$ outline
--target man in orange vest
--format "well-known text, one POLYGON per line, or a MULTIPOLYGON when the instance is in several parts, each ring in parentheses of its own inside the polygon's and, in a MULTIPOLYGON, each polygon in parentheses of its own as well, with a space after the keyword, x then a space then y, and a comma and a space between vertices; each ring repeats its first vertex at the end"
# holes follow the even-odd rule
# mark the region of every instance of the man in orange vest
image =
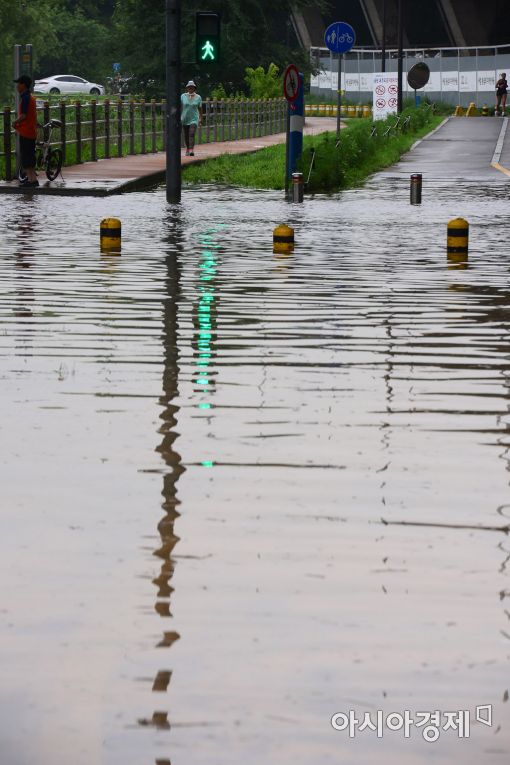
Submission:
POLYGON ((37 124, 36 101, 30 91, 32 80, 28 75, 22 75, 15 80, 20 98, 19 113, 17 118, 12 125, 19 135, 20 151, 20 162, 27 175, 26 179, 21 185, 25 187, 35 187, 39 186, 35 169, 35 148, 37 133, 37 124))

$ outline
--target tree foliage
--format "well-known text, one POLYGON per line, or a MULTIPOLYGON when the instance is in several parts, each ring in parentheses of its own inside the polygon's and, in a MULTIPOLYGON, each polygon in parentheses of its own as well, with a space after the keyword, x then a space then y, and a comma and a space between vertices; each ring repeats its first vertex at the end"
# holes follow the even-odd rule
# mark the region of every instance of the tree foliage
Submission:
POLYGON ((0 0, 0 70, 7 75, 0 80, 0 99, 6 103, 12 98, 13 45, 32 43, 34 54, 34 77, 40 77, 60 73, 73 73, 91 79, 104 79, 107 70, 111 68, 109 46, 111 18, 113 10, 113 0, 0 0))
MULTIPOLYGON (((149 96, 162 97, 165 91, 165 0, 0 0, 0 70, 7 75, 0 80, 0 99, 6 101, 12 97, 13 45, 31 43, 34 47, 34 73, 36 77, 70 73, 103 83, 112 74, 113 62, 120 62, 123 75, 131 76, 137 91, 149 96)), ((298 45, 290 20, 290 9, 297 5, 320 5, 328 0, 215 0, 212 10, 220 12, 222 21, 221 60, 212 67, 194 62, 195 12, 206 9, 202 0, 188 0, 183 4, 181 30, 182 80, 197 79, 202 95, 207 95, 222 82, 227 93, 246 90, 245 69, 266 70, 272 65, 282 71, 291 60, 308 72, 309 66, 307 54, 298 45)))
POLYGON ((20 0, 0 0, 0 70, 4 75, 0 80, 0 98, 6 102, 13 93, 13 46, 17 43, 23 44, 31 42, 34 47, 34 51, 41 50, 58 42, 55 30, 51 24, 47 24, 46 19, 51 18, 59 4, 58 0, 40 0, 36 3, 20 3, 20 0))
POLYGON ((282 92, 282 83, 278 67, 272 62, 266 72, 262 66, 256 68, 250 67, 246 67, 246 75, 244 79, 249 89, 249 95, 254 98, 273 98, 281 96, 282 92))
POLYGON ((106 70, 112 69, 113 60, 109 62, 110 35, 104 23, 93 18, 87 17, 79 8, 71 13, 63 8, 56 13, 53 21, 54 27, 58 32, 56 43, 50 48, 38 56, 35 71, 36 76, 41 77, 59 73, 67 73, 76 74, 92 81, 100 81, 104 79, 106 70))
MULTIPOLYGON (((228 93, 245 88, 245 71, 247 67, 267 69, 272 63, 282 70, 292 61, 308 71, 309 67, 308 56, 299 46, 289 19, 292 5, 319 5, 311 0, 302 0, 296 4, 288 0, 215 0, 213 10, 221 13, 221 61, 215 66, 196 63, 194 50, 195 14, 197 10, 207 10, 202 0, 189 0, 182 9, 181 23, 182 55, 182 76, 183 82, 191 78, 197 80, 201 94, 206 95, 221 82, 228 93)), ((117 0, 114 16, 114 25, 122 53, 121 57, 124 70, 139 80, 142 86, 152 85, 153 95, 164 93, 165 37, 165 0, 117 0)))

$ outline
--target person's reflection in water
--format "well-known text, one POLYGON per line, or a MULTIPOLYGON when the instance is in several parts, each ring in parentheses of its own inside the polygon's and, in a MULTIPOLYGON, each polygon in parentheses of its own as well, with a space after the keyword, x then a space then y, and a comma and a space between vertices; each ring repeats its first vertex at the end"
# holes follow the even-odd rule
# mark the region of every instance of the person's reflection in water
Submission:
POLYGON ((16 287, 17 305, 14 314, 20 318, 31 318, 33 314, 33 304, 35 300, 35 296, 32 284, 32 275, 30 270, 34 262, 34 254, 36 247, 34 243, 37 237, 37 219, 34 213, 34 199, 30 197, 21 197, 17 211, 19 218, 16 228, 16 235, 15 266, 17 273, 16 287))

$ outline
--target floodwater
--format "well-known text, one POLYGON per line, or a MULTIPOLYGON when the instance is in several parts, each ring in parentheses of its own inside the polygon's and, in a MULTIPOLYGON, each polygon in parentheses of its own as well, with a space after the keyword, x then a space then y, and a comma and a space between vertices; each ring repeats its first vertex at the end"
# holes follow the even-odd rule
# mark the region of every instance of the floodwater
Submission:
POLYGON ((509 754, 510 542, 503 529, 510 523, 510 245, 506 186, 424 184, 423 206, 409 206, 407 181, 377 178, 362 189, 289 206, 275 193, 206 188, 186 190, 179 208, 167 208, 163 190, 106 199, 1 197, 0 279, 1 479, 0 550, 2 565, 1 629, 0 754, 1 765, 301 765, 507 763, 509 754), (334 730, 330 718, 350 710, 362 721, 408 710, 415 723, 406 730, 334 730), (471 222, 469 263, 449 263, 445 254, 446 222, 460 214, 471 222), (110 215, 123 220, 122 256, 99 253, 99 222, 110 215), (272 253, 272 229, 282 221, 295 226, 296 248, 290 256, 272 253), (443 727, 466 709, 471 730, 443 727), (492 705, 492 726, 476 721, 476 707, 492 705))

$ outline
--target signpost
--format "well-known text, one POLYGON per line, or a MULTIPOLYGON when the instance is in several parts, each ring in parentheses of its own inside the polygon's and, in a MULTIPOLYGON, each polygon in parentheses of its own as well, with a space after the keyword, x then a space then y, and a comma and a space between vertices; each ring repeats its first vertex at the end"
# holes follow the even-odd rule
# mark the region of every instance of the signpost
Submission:
POLYGON ((294 102, 298 96, 300 85, 298 68, 294 64, 290 64, 286 69, 284 73, 283 79, 284 95, 288 102, 294 102))
POLYGON ((390 115, 397 112, 398 102, 398 74, 390 72, 383 72, 385 73, 374 74, 373 97, 373 121, 385 119, 390 115))
POLYGON ((325 32, 324 37, 325 44, 331 52, 339 54, 338 59, 337 123, 337 141, 340 136, 341 87, 342 55, 350 50, 355 43, 356 36, 353 27, 345 22, 335 22, 328 26, 325 32))
POLYGON ((302 154, 304 119, 304 96, 303 91, 304 79, 294 64, 290 64, 286 69, 283 76, 283 88, 285 97, 288 103, 287 116, 287 126, 285 184, 285 194, 288 196, 290 178, 296 167, 297 160, 302 154))
POLYGON ((415 92, 415 106, 417 106, 419 102, 419 98, 417 95, 417 90, 423 88, 428 83, 430 76, 430 68, 423 62, 417 62, 409 71, 407 75, 407 80, 409 85, 415 92))

